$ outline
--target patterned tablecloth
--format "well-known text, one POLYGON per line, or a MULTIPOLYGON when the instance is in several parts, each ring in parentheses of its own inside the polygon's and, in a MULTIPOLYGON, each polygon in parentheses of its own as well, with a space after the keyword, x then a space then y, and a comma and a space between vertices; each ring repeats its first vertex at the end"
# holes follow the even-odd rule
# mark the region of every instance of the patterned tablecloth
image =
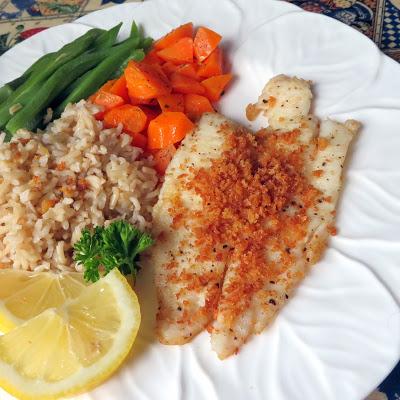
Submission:
MULTIPOLYGON (((0 55, 12 46, 42 30, 52 26, 72 21, 81 16, 96 10, 126 2, 123 0, 0 0, 0 55)), ((333 17, 351 26, 360 31, 376 42, 380 49, 394 59, 400 62, 400 0, 288 0, 308 11, 320 13, 333 17)), ((394 370, 379 387, 377 391, 371 394, 367 400, 400 400, 400 362, 394 370)))

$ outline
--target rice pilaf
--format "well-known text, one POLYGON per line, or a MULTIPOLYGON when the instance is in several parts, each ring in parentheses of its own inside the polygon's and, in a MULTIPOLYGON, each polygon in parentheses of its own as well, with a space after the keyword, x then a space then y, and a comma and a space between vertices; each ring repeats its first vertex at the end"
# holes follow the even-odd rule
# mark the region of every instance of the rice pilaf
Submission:
POLYGON ((73 263, 73 245, 80 237, 82 229, 107 224, 116 219, 123 218, 143 231, 151 227, 151 212, 158 195, 158 179, 151 158, 142 157, 142 150, 131 145, 131 137, 121 133, 121 129, 103 129, 102 123, 96 120, 93 115, 98 110, 89 103, 81 101, 66 108, 61 118, 48 125, 45 131, 37 133, 20 130, 10 143, 4 143, 4 134, 0 134, 0 267, 39 271, 81 269, 73 263))

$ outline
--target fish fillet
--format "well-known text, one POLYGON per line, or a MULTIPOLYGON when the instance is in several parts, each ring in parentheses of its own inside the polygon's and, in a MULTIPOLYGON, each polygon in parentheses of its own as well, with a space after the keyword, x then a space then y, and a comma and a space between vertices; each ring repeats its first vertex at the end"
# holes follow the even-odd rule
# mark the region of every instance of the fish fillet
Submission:
MULTIPOLYGON (((328 120, 321 123, 310 112, 312 94, 309 81, 280 75, 268 81, 254 108, 268 118, 269 126, 263 134, 276 136, 276 147, 289 158, 295 153, 301 157, 302 175, 312 189, 313 199, 306 208, 304 197, 295 197, 282 211, 292 219, 301 221, 299 231, 284 230, 278 234, 276 241, 286 244, 289 236, 291 246, 273 247, 263 242, 261 255, 265 262, 280 268, 272 281, 270 273, 266 273, 256 290, 242 291, 240 298, 233 299, 232 294, 237 288, 247 284, 253 271, 248 268, 249 276, 243 275, 243 265, 233 257, 234 251, 225 243, 218 243, 213 250, 218 256, 210 260, 203 254, 204 244, 199 236, 199 220, 204 222, 204 217, 210 210, 199 193, 192 185, 198 178, 198 170, 210 171, 229 149, 227 138, 233 134, 237 137, 246 133, 244 129, 218 114, 205 114, 194 131, 187 136, 177 151, 167 170, 160 196, 153 212, 154 235, 157 239, 157 245, 151 250, 150 261, 155 269, 155 277, 159 306, 157 317, 157 334, 161 342, 167 344, 182 344, 188 342, 197 334, 206 328, 211 331, 211 346, 221 359, 235 353, 253 334, 262 332, 288 300, 309 269, 320 257, 326 245, 329 235, 334 232, 334 216, 341 185, 342 168, 349 145, 359 128, 359 122, 349 121, 343 124, 328 120)), ((271 219, 264 221, 265 227, 275 222, 271 219)), ((211 190, 215 182, 209 181, 211 190)), ((208 239, 203 230, 204 241, 208 239)))

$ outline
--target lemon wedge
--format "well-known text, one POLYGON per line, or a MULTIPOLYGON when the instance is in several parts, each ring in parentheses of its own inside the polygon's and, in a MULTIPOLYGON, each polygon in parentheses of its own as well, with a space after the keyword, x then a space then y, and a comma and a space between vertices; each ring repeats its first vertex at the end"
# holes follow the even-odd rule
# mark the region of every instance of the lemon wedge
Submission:
POLYGON ((0 332, 6 332, 26 321, 38 315, 42 312, 49 308, 61 306, 68 299, 76 298, 88 284, 83 280, 83 274, 76 272, 55 273, 49 272, 40 272, 40 273, 21 271, 10 269, 0 270, 0 332))
POLYGON ((0 337, 0 386, 11 394, 21 399, 51 399, 75 394, 88 390, 105 380, 122 362, 128 353, 135 339, 140 323, 140 309, 136 295, 118 269, 114 269, 105 277, 85 288, 77 298, 65 301, 61 306, 47 310, 0 337))

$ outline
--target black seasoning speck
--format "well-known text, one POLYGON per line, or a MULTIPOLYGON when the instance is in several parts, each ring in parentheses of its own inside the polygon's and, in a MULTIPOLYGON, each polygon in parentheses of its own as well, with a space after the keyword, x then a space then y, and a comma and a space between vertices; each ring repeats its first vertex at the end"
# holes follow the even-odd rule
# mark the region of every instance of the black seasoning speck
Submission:
POLYGON ((222 246, 224 249, 228 247, 228 246, 229 245, 225 244, 222 246))
POLYGON ((264 99, 261 101, 265 104, 269 101, 265 99, 264 99))
POLYGON ((276 305, 276 301, 274 299, 270 299, 269 302, 269 304, 271 304, 275 306, 276 305))
POLYGON ((310 262, 310 258, 308 256, 306 259, 307 262, 310 262))
POLYGON ((286 248, 285 250, 289 255, 291 252, 290 248, 286 248))
POLYGON ((178 311, 182 311, 182 309, 179 305, 177 308, 178 311))
POLYGON ((268 283, 272 284, 275 284, 275 281, 271 281, 268 283))
POLYGON ((326 162, 324 162, 323 161, 322 166, 326 166, 326 162))
POLYGON ((285 293, 285 298, 288 299, 290 297, 286 294, 285 293))

